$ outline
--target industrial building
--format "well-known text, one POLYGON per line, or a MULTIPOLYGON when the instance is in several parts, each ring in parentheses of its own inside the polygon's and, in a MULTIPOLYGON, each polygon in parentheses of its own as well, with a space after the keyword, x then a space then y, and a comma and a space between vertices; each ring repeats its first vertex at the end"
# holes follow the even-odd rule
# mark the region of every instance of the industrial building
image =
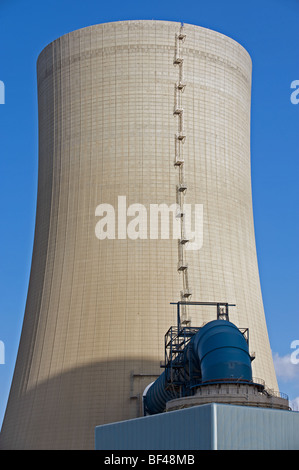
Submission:
POLYGON ((109 423, 140 419, 155 419, 159 416, 144 417, 144 392, 161 374, 161 364, 165 366, 165 334, 179 321, 182 328, 199 328, 212 321, 229 321, 239 330, 249 331, 248 357, 253 358, 250 381, 264 386, 271 396, 279 396, 269 341, 262 299, 256 251, 252 204, 250 155, 251 59, 247 51, 233 39, 203 27, 173 22, 139 20, 93 25, 62 36, 45 47, 37 61, 39 132, 39 169, 35 235, 29 288, 20 343, 11 389, 0 437, 0 449, 94 449, 94 429, 109 423), (160 218, 153 221, 151 210, 160 218))
POLYGON ((148 417, 142 417, 131 420, 98 426, 95 433, 95 446, 97 450, 114 451, 136 450, 155 451, 164 451, 164 452, 152 454, 168 458, 168 462, 180 456, 182 451, 181 461, 188 462, 188 456, 194 455, 191 451, 212 450, 299 450, 298 438, 299 422, 299 414, 295 412, 264 408, 259 408, 218 403, 212 403, 189 408, 155 415, 148 417), (172 452, 165 454, 165 449, 172 452))
POLYGON ((230 322, 227 309, 225 318, 217 311, 217 320, 213 320, 198 328, 182 326, 178 310, 178 326, 170 328, 165 337, 165 356, 164 371, 159 378, 147 387, 143 393, 144 417, 98 426, 95 430, 95 449, 100 450, 126 450, 175 451, 176 454, 157 454, 154 459, 160 457, 164 463, 175 463, 177 458, 195 458, 194 454, 190 453, 180 455, 179 451, 218 450, 299 450, 299 413, 293 413, 290 409, 287 395, 267 389, 263 381, 258 381, 252 377, 252 363, 255 359, 249 352, 249 341, 248 330, 240 329, 230 322))

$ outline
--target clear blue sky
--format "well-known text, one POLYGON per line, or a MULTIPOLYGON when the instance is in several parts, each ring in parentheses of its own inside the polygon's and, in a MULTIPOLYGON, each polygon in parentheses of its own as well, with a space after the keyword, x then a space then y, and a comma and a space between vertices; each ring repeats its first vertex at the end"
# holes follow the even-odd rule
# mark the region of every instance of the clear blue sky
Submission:
POLYGON ((38 55, 47 44, 58 37, 73 30, 94 24, 113 21, 135 19, 151 19, 177 21, 199 25, 224 33, 241 43, 251 55, 253 63, 252 113, 252 187, 257 247, 262 290, 269 334, 281 391, 288 393, 291 399, 299 397, 299 365, 290 364, 291 342, 299 339, 298 299, 298 239, 299 119, 299 106, 291 103, 291 82, 299 79, 299 0, 252 0, 245 2, 238 0, 154 0, 147 2, 132 0, 123 1, 67 0, 38 1, 34 0, 0 0, 0 79, 5 85, 5 104, 0 104, 0 215, 1 219, 0 244, 0 339, 5 345, 5 364, 0 364, 0 425, 4 414, 15 362, 25 306, 30 271, 35 219, 37 182, 38 146, 36 63, 38 55))

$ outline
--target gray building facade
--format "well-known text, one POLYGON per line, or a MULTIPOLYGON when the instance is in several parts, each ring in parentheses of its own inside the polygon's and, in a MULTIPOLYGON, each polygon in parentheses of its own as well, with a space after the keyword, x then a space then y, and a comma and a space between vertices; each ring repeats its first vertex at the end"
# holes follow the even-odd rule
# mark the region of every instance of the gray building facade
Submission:
POLYGON ((159 450, 178 451, 183 450, 187 451, 198 450, 299 450, 299 413, 285 410, 278 410, 226 404, 213 403, 142 418, 107 425, 97 426, 95 430, 95 450, 159 450))

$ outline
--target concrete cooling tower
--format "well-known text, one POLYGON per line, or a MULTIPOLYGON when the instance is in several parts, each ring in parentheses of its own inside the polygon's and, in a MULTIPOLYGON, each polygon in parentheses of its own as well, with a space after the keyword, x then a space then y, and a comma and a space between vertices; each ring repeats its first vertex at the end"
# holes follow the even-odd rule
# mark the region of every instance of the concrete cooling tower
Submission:
MULTIPOLYGON (((144 389, 161 374, 160 362, 164 360, 164 334, 176 321, 176 307, 170 303, 180 301, 228 302, 236 306, 230 308, 230 320, 239 328, 248 328, 250 333, 250 353, 254 353, 253 376, 264 380, 269 388, 278 390, 267 332, 258 272, 252 206, 250 152, 251 58, 242 46, 226 36, 202 27, 166 21, 123 21, 87 27, 62 36, 47 46, 40 54, 37 65, 39 132, 39 170, 35 235, 28 295, 18 354, 11 389, 1 434, 0 445, 2 449, 94 449, 94 428, 98 425, 142 416, 142 396, 144 389)), ((183 308, 182 321, 186 324, 199 326, 216 318, 214 310, 208 306, 192 306, 183 308)))

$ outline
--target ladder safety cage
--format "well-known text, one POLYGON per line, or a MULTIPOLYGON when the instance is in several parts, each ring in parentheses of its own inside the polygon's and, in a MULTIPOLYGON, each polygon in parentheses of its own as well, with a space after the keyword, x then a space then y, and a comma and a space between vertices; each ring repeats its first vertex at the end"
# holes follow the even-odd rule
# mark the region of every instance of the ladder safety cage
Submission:
MULTIPOLYGON (((178 78, 174 85, 174 94, 175 98, 173 114, 178 120, 177 127, 177 132, 175 135, 175 156, 174 165, 178 170, 178 183, 176 190, 177 201, 179 209, 176 217, 180 219, 180 238, 178 241, 178 259, 177 270, 182 276, 183 289, 180 291, 181 300, 190 300, 192 293, 189 286, 188 269, 188 263, 186 262, 185 245, 188 245, 189 240, 185 232, 185 223, 184 200, 187 188, 184 176, 184 167, 185 161, 183 153, 183 148, 186 138, 186 134, 184 130, 184 111, 182 95, 185 91, 186 85, 184 78, 184 61, 182 53, 182 45, 186 38, 183 24, 181 24, 180 31, 175 34, 175 54, 173 64, 178 67, 178 78)), ((190 325, 190 320, 187 314, 187 304, 182 304, 182 322, 186 325, 190 325)))

